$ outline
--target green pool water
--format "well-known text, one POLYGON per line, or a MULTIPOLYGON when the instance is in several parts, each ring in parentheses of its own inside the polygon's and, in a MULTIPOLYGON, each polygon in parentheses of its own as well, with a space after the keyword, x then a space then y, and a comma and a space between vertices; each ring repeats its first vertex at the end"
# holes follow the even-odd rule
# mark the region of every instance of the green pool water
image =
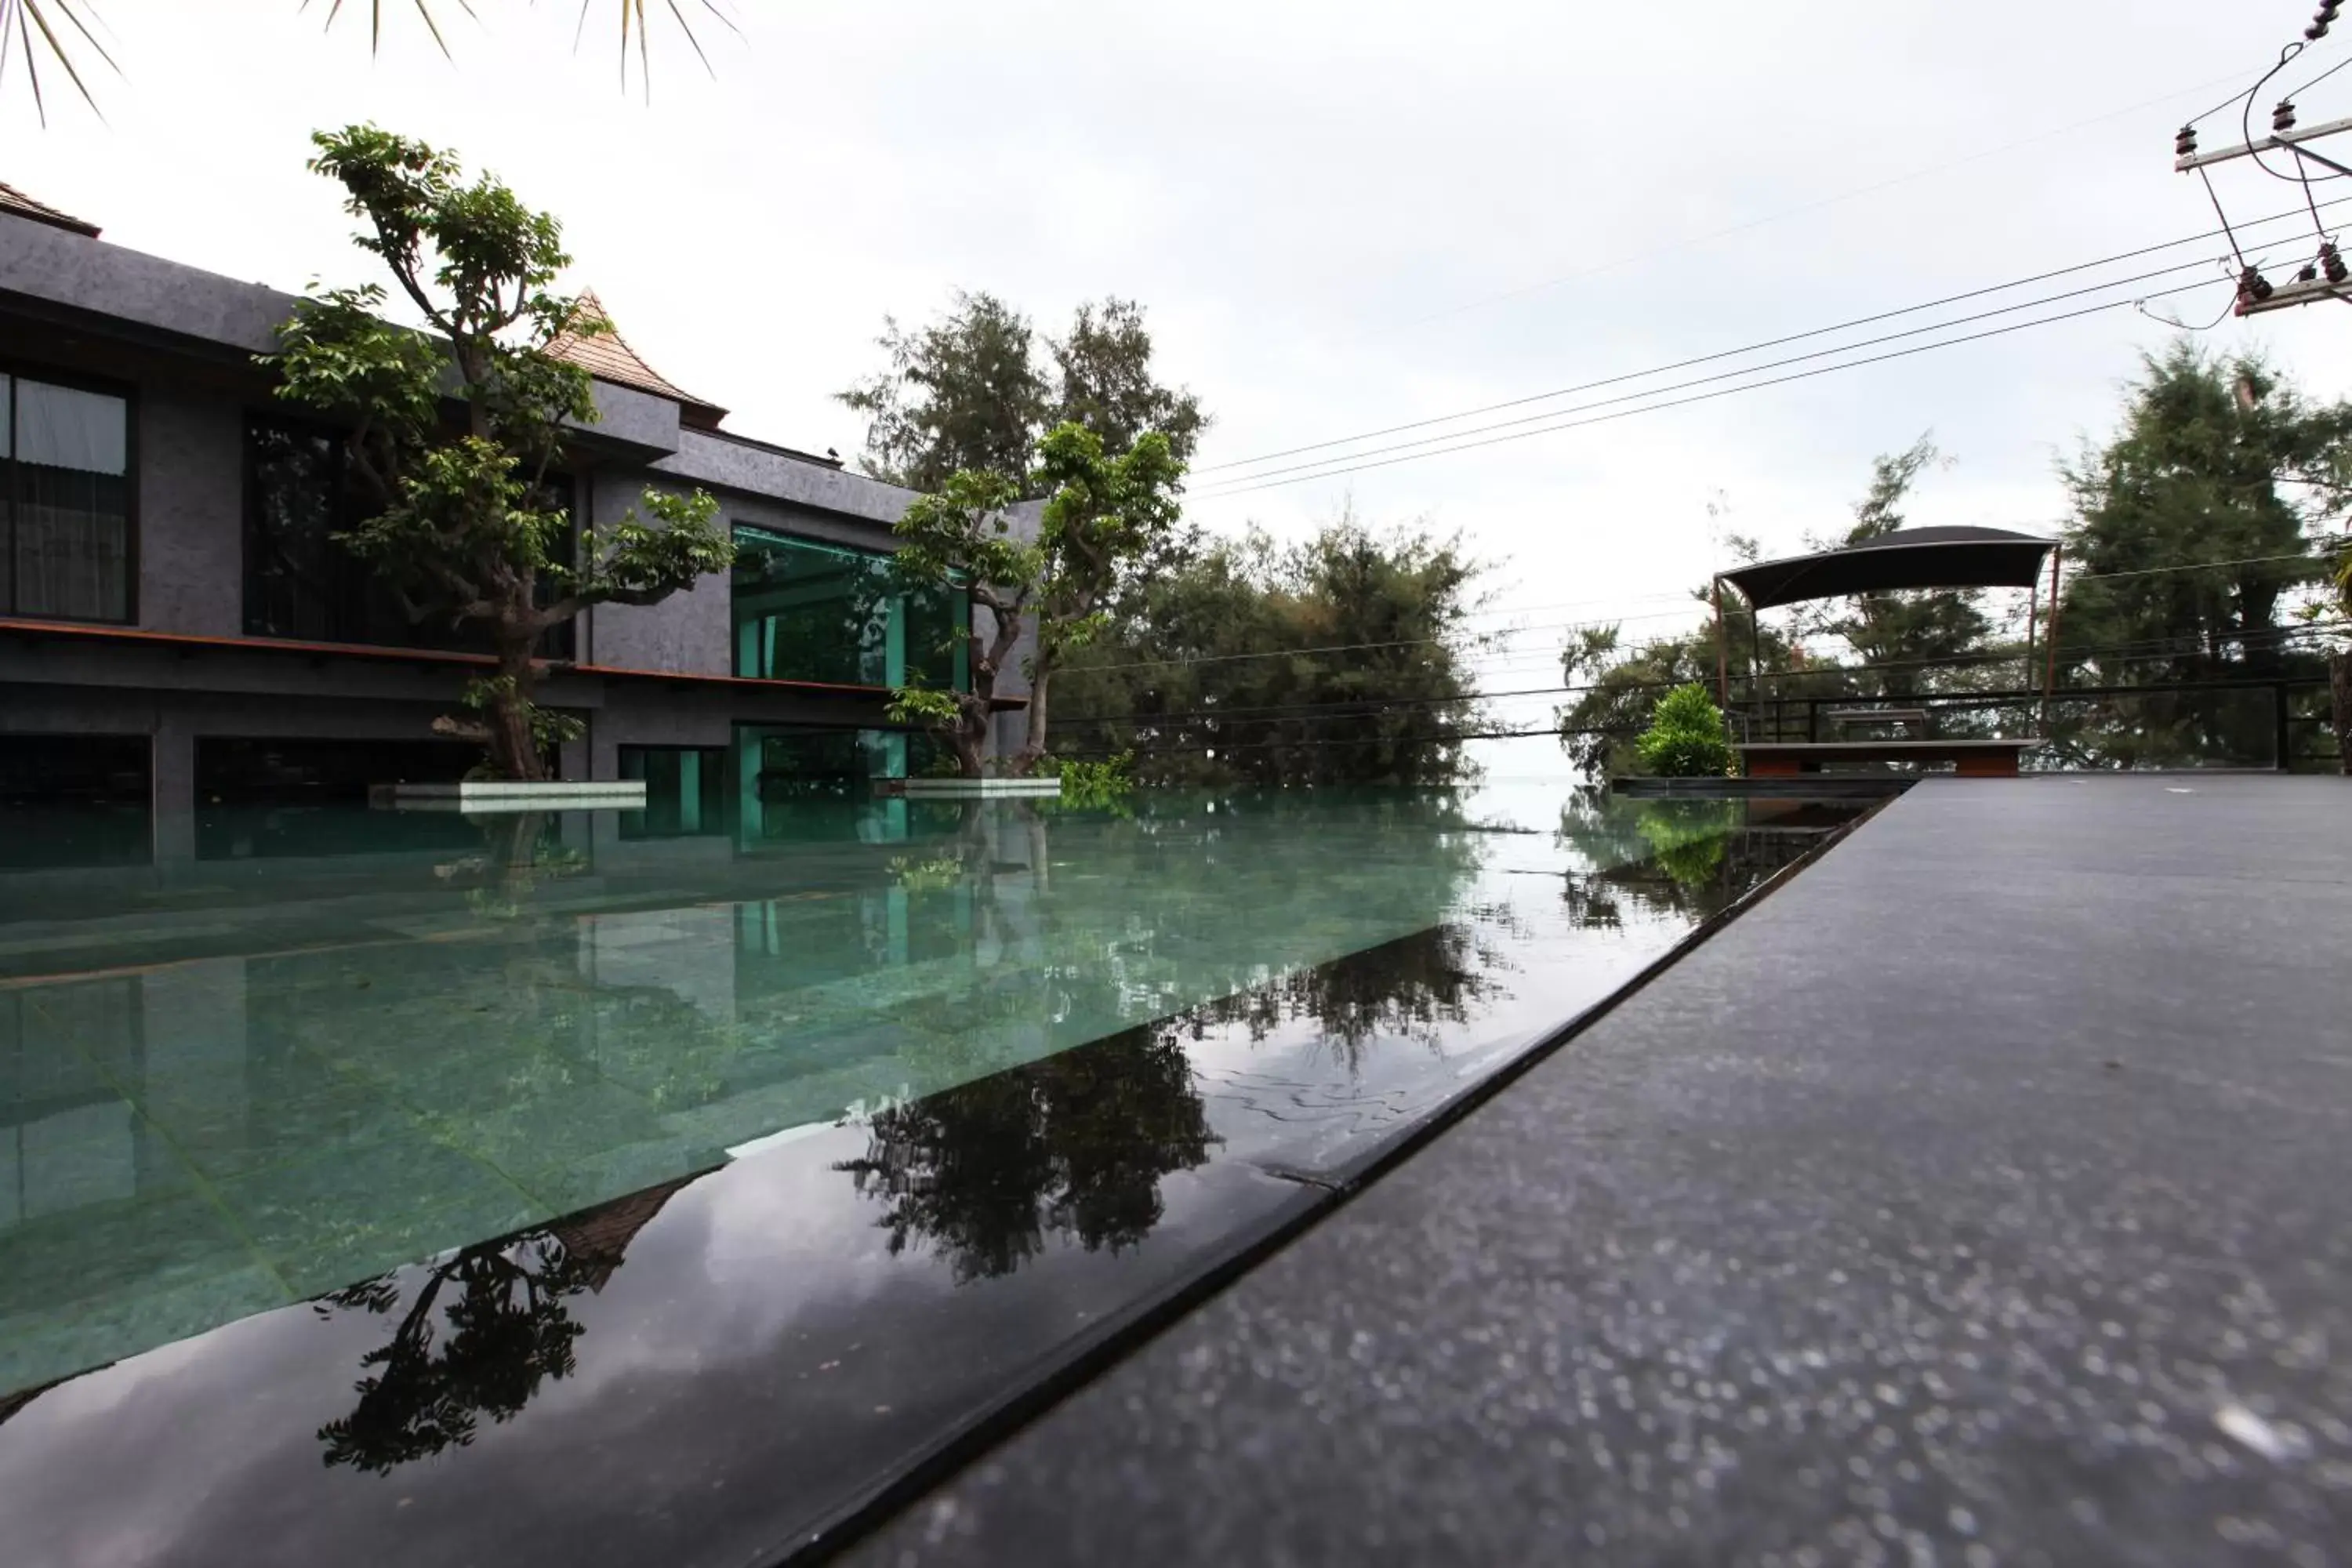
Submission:
POLYGON ((867 803, 745 842, 728 837, 632 838, 610 817, 420 822, 362 811, 211 826, 214 858, 0 877, 0 1395, 699 1170, 812 1129, 929 1095, 1527 897, 1571 927, 1609 924, 1563 905, 1559 880, 1638 861, 1697 866, 1730 826, 1718 804, 1636 808, 1544 790, 1465 795, 1144 797, 1116 812, 1007 803, 867 803))

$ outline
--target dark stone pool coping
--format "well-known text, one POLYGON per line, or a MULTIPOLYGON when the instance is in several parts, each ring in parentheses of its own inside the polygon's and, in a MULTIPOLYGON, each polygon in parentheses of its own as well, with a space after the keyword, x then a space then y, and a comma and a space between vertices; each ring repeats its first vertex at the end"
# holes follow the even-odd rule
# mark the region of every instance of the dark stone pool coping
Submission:
POLYGON ((1881 812, 1830 858, 1546 1056, 1157 1340, 943 1485, 853 1556, 859 1564, 1550 1562, 2338 1563, 2352 1527, 2352 1079, 2344 934, 2352 922, 2352 780, 2130 776, 1928 782, 1881 812))
MULTIPOLYGON (((834 1517, 792 1560, 829 1557, 854 1545, 903 1512, 908 1506, 1197 1310, 1328 1217, 1388 1172, 1405 1163, 1615 1010, 1724 928, 1750 912, 1870 819, 1867 812, 1822 835, 1810 848, 1718 913, 1703 921, 1606 996, 1570 1017, 1457 1096, 1353 1160, 1298 1179, 1305 1201, 1289 1205, 1249 1234, 1233 1234, 1228 1249, 1203 1253, 1180 1285, 1144 1300, 1038 1368, 1031 1381, 978 1418, 943 1436, 930 1452, 834 1517)), ((1005 1542, 1003 1561, 1019 1561, 1019 1553, 1005 1542)))

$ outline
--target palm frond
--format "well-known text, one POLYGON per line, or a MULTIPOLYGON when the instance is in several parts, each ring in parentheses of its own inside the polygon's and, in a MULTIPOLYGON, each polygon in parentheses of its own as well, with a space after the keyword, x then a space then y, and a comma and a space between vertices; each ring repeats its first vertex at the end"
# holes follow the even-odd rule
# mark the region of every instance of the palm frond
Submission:
MULTIPOLYGON (((97 100, 83 73, 86 56, 92 55, 119 77, 123 73, 94 27, 104 28, 96 0, 0 0, 0 89, 4 90, 11 60, 21 58, 25 78, 42 124, 47 124, 40 61, 45 57, 64 74, 93 113, 99 111, 97 100)), ((697 31, 697 23, 713 19, 731 32, 742 33, 722 0, 606 0, 619 12, 621 81, 626 89, 633 43, 640 79, 650 95, 652 13, 664 9, 709 73, 717 74, 697 31)), ((381 50, 385 12, 412 9, 445 58, 454 58, 440 21, 452 8, 476 18, 475 0, 367 0, 371 50, 381 50)), ((331 29, 345 11, 347 0, 324 0, 324 26, 331 29)), ((583 0, 579 25, 582 31, 599 0, 583 0)), ((320 0, 299 0, 297 12, 309 13, 320 0)))
POLYGON ((77 63, 75 53, 85 46, 119 76, 120 68, 90 24, 104 26, 91 0, 0 0, 0 82, 4 82, 11 58, 20 57, 40 122, 47 125, 46 106, 37 58, 44 52, 61 68, 87 105, 96 113, 97 102, 77 63))

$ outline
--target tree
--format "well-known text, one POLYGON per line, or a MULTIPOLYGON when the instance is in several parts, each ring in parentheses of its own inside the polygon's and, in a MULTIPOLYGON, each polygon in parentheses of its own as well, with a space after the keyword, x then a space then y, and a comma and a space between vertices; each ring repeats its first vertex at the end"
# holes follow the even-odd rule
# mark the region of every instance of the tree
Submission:
POLYGON ((994 708, 995 690, 1021 638, 1045 570, 1042 549, 1014 535, 1005 511, 1018 493, 1014 482, 1000 472, 980 468, 954 472, 936 492, 917 498, 893 527, 900 543, 892 565, 909 588, 961 584, 975 605, 990 612, 985 628, 975 616, 969 629, 970 687, 961 692, 911 685, 896 691, 888 714, 896 722, 926 724, 944 735, 954 750, 962 777, 978 778, 982 773, 982 752, 994 708))
POLYGON ((1042 558, 1037 645, 1031 661, 1027 735, 1017 770, 1028 773, 1047 752, 1050 683, 1073 653, 1099 636, 1108 622, 1108 605, 1130 566, 1166 539, 1176 524, 1183 468, 1168 437, 1156 430, 1141 433, 1125 453, 1112 457, 1097 433, 1076 423, 1064 423, 1045 438, 1035 478, 1047 493, 1041 517, 1039 545, 1042 558))
MULTIPOLYGON (((1873 670, 1880 694, 1898 698, 1951 684, 1958 676, 1958 661, 1982 649, 1992 626, 1983 611, 1980 591, 1930 588, 1861 594, 1817 612, 1805 623, 1810 631, 1844 642, 1863 668, 1873 670)), ((1903 452, 1874 458, 1871 487, 1854 508, 1854 523, 1840 537, 1813 543, 1823 548, 1861 544, 1896 531, 1906 524, 1903 508, 1919 475, 1943 459, 1929 433, 1924 434, 1903 452)))
POLYGON ((1109 458, 1123 457, 1150 431, 1161 435, 1178 464, 1187 464, 1208 421, 1193 394, 1160 385, 1152 374, 1153 345, 1140 305, 1114 298, 1078 306, 1067 336, 1047 341, 1043 363, 1030 320, 992 294, 957 292, 947 313, 930 326, 910 332, 887 317, 879 343, 888 359, 886 370, 836 395, 841 402, 868 416, 865 471, 887 481, 922 490, 936 489, 957 471, 986 468, 1015 479, 1023 500, 1042 498, 1050 483, 1036 472, 1045 437, 1066 423, 1093 431, 1109 458))
POLYGON ((1657 703, 1651 726, 1636 743, 1639 756, 1647 772, 1669 777, 1721 776, 1733 770, 1735 756, 1726 733, 1723 716, 1701 683, 1692 682, 1673 689, 1657 703))
POLYGON ((572 537, 571 514, 548 482, 572 425, 596 418, 587 372, 547 352, 558 333, 609 331, 549 287, 568 261, 554 218, 525 208, 507 187, 487 174, 466 184, 455 156, 368 125, 317 134, 311 169, 343 184, 347 211, 368 225, 354 242, 382 259, 434 337, 383 321, 386 292, 380 283, 314 293, 281 331, 282 350, 262 361, 280 373, 279 396, 349 423, 351 458, 383 510, 339 539, 377 570, 412 619, 487 627, 498 659, 495 676, 470 683, 465 701, 475 717, 436 720, 436 731, 481 742, 501 777, 535 781, 548 776, 542 748, 564 733, 564 723, 536 708, 534 648, 544 634, 594 604, 651 605, 730 564, 733 552, 708 494, 646 490, 643 504, 661 526, 646 526, 634 510, 609 527, 572 537))
MULTIPOLYGON (((80 50, 87 49, 110 69, 121 70, 92 26, 100 20, 95 0, 0 0, 0 71, 13 53, 21 58, 40 119, 46 123, 46 107, 39 73, 38 57, 45 53, 93 110, 97 102, 81 72, 80 50)), ((647 0, 614 0, 619 26, 621 68, 625 85, 633 34, 642 79, 650 93, 650 33, 647 0)), ((654 0, 655 11, 667 11, 707 68, 709 65, 688 12, 697 5, 733 31, 735 24, 713 0, 654 0)), ((408 0, 445 58, 450 52, 439 24, 434 0, 408 0)), ((385 0, 368 0, 371 47, 381 44, 385 0)), ((343 13, 344 0, 326 0, 326 26, 331 27, 343 13)), ((313 0, 288 0, 293 12, 310 11, 313 0)), ((473 0, 453 0, 457 8, 472 15, 473 0)), ((588 6, 584 0, 580 16, 584 26, 588 6)))
MULTIPOLYGON (((2065 537, 2071 572, 2063 603, 2059 656, 2082 676, 2105 685, 2172 684, 2313 669, 2316 662, 2290 622, 2297 592, 2326 574, 2315 537, 2346 500, 2352 470, 2352 403, 2310 403, 2258 356, 2210 357, 2185 340, 2143 361, 2116 434, 2061 468, 2074 504, 2065 537)), ((2226 752, 2263 745, 2215 732, 2225 718, 2200 706, 2160 712, 2152 700, 2139 721, 2168 732, 2149 738, 2162 755, 2226 752)))
POLYGON ((903 542, 893 563, 901 581, 915 588, 964 588, 990 614, 984 628, 976 617, 970 632, 971 690, 958 693, 911 686, 896 694, 890 714, 900 722, 925 722, 950 739, 964 777, 978 777, 994 690, 1026 628, 1034 624, 1036 642, 1024 668, 1030 682, 1027 739, 1011 771, 1028 773, 1045 754, 1052 678, 1072 653, 1098 636, 1107 620, 1106 605, 1132 562, 1173 529, 1181 472, 1162 436, 1150 432, 1122 457, 1108 458, 1094 433, 1067 423, 1045 437, 1036 476, 1049 489, 1034 545, 1016 539, 1004 511, 1017 489, 1010 477, 986 469, 960 470, 937 494, 918 499, 894 528, 903 542))
POLYGON ((1099 305, 1084 301, 1077 307, 1068 336, 1048 342, 1058 381, 1050 425, 1075 423, 1094 433, 1114 458, 1131 450, 1147 432, 1161 435, 1178 464, 1189 464, 1208 421, 1194 394, 1162 386, 1151 374, 1152 342, 1140 304, 1108 297, 1099 305))
POLYGON ((1107 610, 1104 631, 1062 670, 1064 699, 1078 715, 1080 753, 1135 752, 1138 776, 1156 784, 1444 785, 1473 773, 1460 736, 1480 715, 1471 659, 1483 642, 1467 627, 1483 567, 1464 553, 1459 542, 1408 528, 1380 534, 1346 517, 1286 550, 1261 532, 1206 545, 1159 571, 1107 610))
POLYGON ((870 419, 863 467, 875 477, 919 491, 939 490, 958 472, 986 471, 1027 480, 1038 432, 1052 403, 1051 388, 1034 363, 1034 331, 1027 319, 992 294, 957 292, 944 319, 913 333, 888 317, 878 342, 888 357, 888 369, 836 396, 870 419))

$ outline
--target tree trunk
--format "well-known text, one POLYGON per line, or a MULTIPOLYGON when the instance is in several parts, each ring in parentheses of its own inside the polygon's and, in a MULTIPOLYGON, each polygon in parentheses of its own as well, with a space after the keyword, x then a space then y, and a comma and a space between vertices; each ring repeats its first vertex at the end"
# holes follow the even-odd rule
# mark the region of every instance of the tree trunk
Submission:
POLYGON ((542 783, 549 774, 532 733, 530 696, 536 675, 531 663, 531 637, 517 640, 512 635, 500 635, 499 678, 484 715, 490 760, 503 779, 542 783))
POLYGON ((1026 716, 1026 737, 1022 750, 1013 761, 1012 772, 1020 776, 1030 775, 1045 753, 1048 712, 1047 699, 1052 671, 1051 668, 1039 668, 1033 676, 1026 716))
POLYGON ((958 721, 948 736, 956 755, 961 774, 964 779, 976 779, 983 776, 984 769, 982 752, 988 725, 989 712, 986 697, 968 698, 960 706, 958 721))
POLYGON ((2352 648, 2332 653, 2329 662, 2334 728, 2339 750, 2339 770, 2344 775, 2352 776, 2352 648))

